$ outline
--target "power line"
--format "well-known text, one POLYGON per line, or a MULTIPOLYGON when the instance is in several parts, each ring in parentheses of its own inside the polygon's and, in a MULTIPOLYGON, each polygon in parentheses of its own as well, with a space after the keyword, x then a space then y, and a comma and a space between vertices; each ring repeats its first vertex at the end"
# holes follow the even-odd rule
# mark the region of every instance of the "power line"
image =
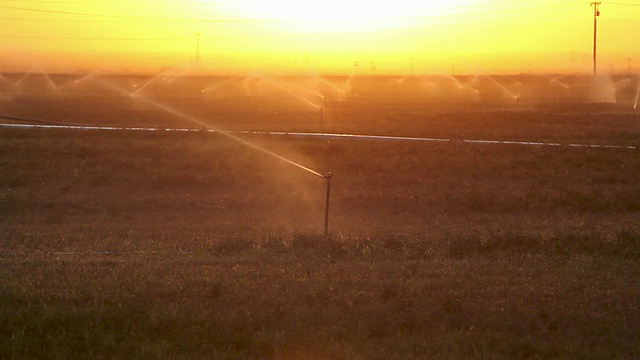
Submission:
POLYGON ((636 7, 640 7, 640 4, 629 3, 611 2, 607 2, 609 1, 603 3, 610 5, 627 6, 636 7))
POLYGON ((9 39, 23 39, 46 40, 79 40, 102 41, 183 41, 187 38, 109 38, 87 37, 65 37, 49 36, 51 37, 43 36, 22 36, 4 35, 0 35, 0 38, 9 39))
MULTIPOLYGON (((276 23, 281 21, 276 20, 254 19, 196 19, 174 18, 133 16, 119 15, 111 15, 91 13, 32 8, 11 6, 0 6, 0 9, 4 9, 21 11, 68 15, 106 18, 113 19, 125 19, 136 20, 159 21, 192 22, 219 23, 276 23)), ((583 3, 573 3, 560 5, 509 9, 462 13, 457 13, 428 16, 417 16, 417 18, 424 19, 453 17, 464 16, 490 15, 506 13, 527 12, 561 8, 577 6, 583 3)), ((70 22, 79 20, 56 20, 40 19, 18 18, 5 18, 6 20, 23 21, 46 21, 57 22, 68 21, 70 22)), ((469 5, 465 6, 460 6, 452 8, 453 10, 460 9, 467 9, 477 7, 476 5, 469 5)), ((516 3, 521 3, 513 1, 511 2, 506 2, 503 4, 516 3)), ((154 3, 167 3, 165 2, 148 2, 149 4, 154 3)), ((633 6, 640 6, 640 5, 626 4, 633 6)), ((621 5, 624 3, 614 3, 621 5)))
POLYGON ((94 17, 125 19, 140 20, 163 21, 188 22, 199 22, 222 23, 268 23, 275 22, 270 20, 248 19, 195 19, 173 18, 149 17, 130 16, 120 15, 110 15, 90 13, 62 11, 56 10, 42 9, 8 6, 0 6, 0 9, 4 9, 21 11, 45 13, 56 14, 81 16, 94 17))
POLYGON ((530 7, 524 8, 518 8, 498 10, 483 11, 477 12, 473 12, 458 14, 432 15, 434 16, 417 16, 421 19, 442 18, 452 17, 471 16, 491 15, 511 13, 530 12, 540 11, 554 9, 562 8, 575 7, 585 5, 581 2, 577 2, 575 3, 568 4, 549 6, 530 7))
POLYGON ((132 22, 125 20, 94 20, 96 19, 91 20, 69 19, 64 19, 42 18, 28 18, 6 17, 0 17, 0 20, 8 21, 43 22, 66 23, 93 23, 91 24, 100 23, 127 23, 132 22))
POLYGON ((177 5, 175 4, 184 5, 199 5, 228 4, 228 2, 222 1, 208 1, 204 3, 201 1, 163 1, 159 0, 155 1, 151 0, 147 1, 138 1, 116 0, 112 1, 106 0, 101 1, 99 0, 94 1, 64 0, 59 1, 37 0, 5 0, 3 1, 18 3, 26 3, 33 4, 31 3, 46 4, 80 4, 84 5, 95 4, 100 4, 111 5, 116 4, 139 5, 177 5))

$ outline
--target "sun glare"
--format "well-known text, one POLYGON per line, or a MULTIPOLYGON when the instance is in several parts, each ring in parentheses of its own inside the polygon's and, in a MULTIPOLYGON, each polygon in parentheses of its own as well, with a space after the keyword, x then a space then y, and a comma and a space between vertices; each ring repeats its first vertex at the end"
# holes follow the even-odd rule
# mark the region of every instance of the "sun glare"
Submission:
MULTIPOLYGON (((351 73, 355 62, 371 64, 371 72, 383 73, 432 72, 479 72, 565 71, 572 72, 589 71, 592 67, 594 6, 569 0, 544 0, 534 3, 521 0, 191 0, 71 0, 67 1, 39 0, 7 0, 1 6, 0 47, 7 56, 0 57, 0 69, 27 71, 33 64, 63 72, 78 69, 114 68, 130 71, 150 71, 173 66, 185 66, 203 72, 237 73, 246 71, 351 73)), ((630 72, 637 66, 640 8, 629 2, 601 3, 602 16, 598 17, 598 58, 603 67, 630 72)))
POLYGON ((295 32, 336 32, 375 31, 393 28, 409 27, 426 18, 451 15, 463 11, 465 7, 473 5, 477 1, 471 0, 461 0, 457 1, 443 0, 422 1, 418 0, 400 0, 390 1, 322 0, 299 1, 295 0, 241 0, 236 3, 242 12, 252 18, 273 22, 286 31, 295 32))

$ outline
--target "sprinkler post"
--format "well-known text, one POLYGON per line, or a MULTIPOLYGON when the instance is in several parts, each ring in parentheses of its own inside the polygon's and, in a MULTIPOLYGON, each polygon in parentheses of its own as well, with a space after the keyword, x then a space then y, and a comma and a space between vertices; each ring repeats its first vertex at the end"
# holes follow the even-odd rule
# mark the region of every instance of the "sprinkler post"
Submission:
POLYGON ((517 112, 519 109, 519 97, 518 95, 515 99, 515 111, 517 112))
POLYGON ((323 131, 323 116, 324 108, 320 108, 320 131, 323 131))
POLYGON ((326 238, 328 236, 329 214, 330 191, 330 181, 333 175, 330 171, 323 177, 327 180, 326 197, 325 217, 324 232, 326 238))

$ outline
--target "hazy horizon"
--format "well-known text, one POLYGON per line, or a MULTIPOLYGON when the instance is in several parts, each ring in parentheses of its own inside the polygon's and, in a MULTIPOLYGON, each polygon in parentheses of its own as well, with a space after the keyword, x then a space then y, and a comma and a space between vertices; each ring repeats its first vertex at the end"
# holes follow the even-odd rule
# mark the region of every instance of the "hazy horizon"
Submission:
MULTIPOLYGON (((373 75, 448 74, 592 73, 594 8, 587 2, 542 0, 536 3, 521 1, 423 1, 397 0, 392 2, 337 1, 333 0, 300 2, 281 0, 258 1, 250 0, 191 1, 131 0, 110 1, 90 0, 60 1, 32 1, 4 0, 1 6, 0 45, 5 55, 0 61, 0 72, 28 72, 34 70, 55 73, 85 73, 99 71, 114 73, 156 73, 168 68, 178 68, 190 73, 229 75, 256 72, 271 74, 373 75)), ((640 67, 640 2, 601 2, 598 20, 598 68, 600 73, 636 72, 640 67)))

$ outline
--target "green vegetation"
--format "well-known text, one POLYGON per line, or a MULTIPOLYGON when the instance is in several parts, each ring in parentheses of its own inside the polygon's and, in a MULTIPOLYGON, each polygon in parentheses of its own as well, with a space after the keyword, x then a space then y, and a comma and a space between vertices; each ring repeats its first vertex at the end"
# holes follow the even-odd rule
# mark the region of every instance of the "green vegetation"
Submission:
MULTIPOLYGON (((414 143, 251 137, 251 141, 323 173, 333 171, 330 238, 322 237, 325 181, 219 135, 200 133, 151 133, 0 129, 0 358, 145 358, 296 359, 509 358, 624 359, 638 357, 640 250, 640 157, 637 150, 414 143)), ((585 117, 537 114, 491 113, 468 122, 463 114, 446 113, 446 124, 427 116, 421 126, 413 120, 382 120, 370 127, 363 122, 333 123, 334 129, 398 134, 575 142, 589 138, 598 143, 637 144, 638 129, 617 114, 585 117)))

